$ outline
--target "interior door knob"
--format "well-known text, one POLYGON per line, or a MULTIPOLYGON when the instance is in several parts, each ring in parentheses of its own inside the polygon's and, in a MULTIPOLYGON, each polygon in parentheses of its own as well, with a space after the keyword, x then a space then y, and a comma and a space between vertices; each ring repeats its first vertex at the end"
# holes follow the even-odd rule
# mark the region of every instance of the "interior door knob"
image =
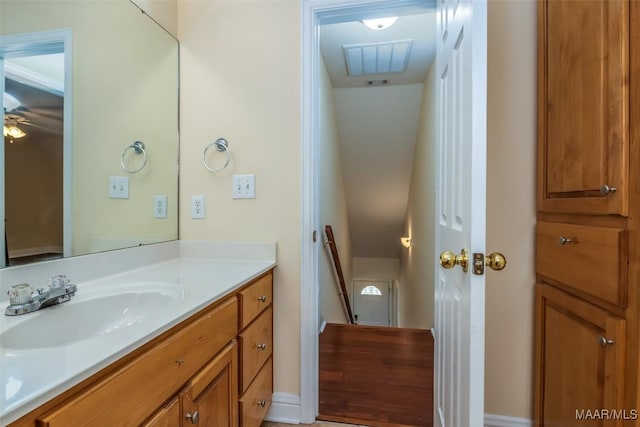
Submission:
POLYGON ((443 268, 447 269, 451 269, 457 265, 461 266, 464 272, 468 272, 468 253, 466 249, 462 249, 460 255, 456 255, 456 254, 450 251, 445 251, 441 253, 440 258, 440 264, 443 268))
POLYGON ((485 257, 485 265, 495 271, 499 271, 504 269, 507 263, 506 257, 502 254, 498 252, 494 252, 485 257))

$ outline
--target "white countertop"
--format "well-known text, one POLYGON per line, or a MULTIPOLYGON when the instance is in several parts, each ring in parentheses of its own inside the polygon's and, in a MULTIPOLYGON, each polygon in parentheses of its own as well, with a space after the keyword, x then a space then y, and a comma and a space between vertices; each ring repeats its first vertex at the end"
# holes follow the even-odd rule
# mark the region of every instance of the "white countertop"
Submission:
MULTIPOLYGON (((257 256, 250 251, 245 251, 234 242, 231 249, 225 252, 224 247, 217 243, 219 251, 205 251, 210 258, 201 257, 207 243, 198 242, 193 246, 186 247, 181 241, 180 256, 173 259, 80 283, 76 282, 79 291, 71 301, 33 313, 17 316, 5 316, 0 313, 0 332, 4 332, 21 323, 39 316, 43 319, 54 310, 63 310, 75 304, 80 304, 102 295, 105 290, 124 289, 128 286, 162 286, 177 293, 178 297, 173 299, 170 304, 159 309, 149 318, 113 332, 59 346, 31 349, 7 349, 0 346, 0 426, 4 426, 17 419, 102 369, 217 300, 231 293, 254 278, 275 266, 275 244, 270 244, 273 250, 268 249, 257 256)), ((51 334, 65 334, 56 324, 43 323, 51 334)), ((5 301, 0 306, 2 313, 9 302, 5 301)))

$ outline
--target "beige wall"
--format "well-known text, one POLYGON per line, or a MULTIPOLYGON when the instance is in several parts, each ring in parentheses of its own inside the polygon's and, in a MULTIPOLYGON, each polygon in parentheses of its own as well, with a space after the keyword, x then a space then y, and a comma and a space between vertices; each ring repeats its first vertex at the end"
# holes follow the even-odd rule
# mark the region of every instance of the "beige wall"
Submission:
POLYGON ((175 37, 177 37, 177 0, 131 0, 136 4, 148 15, 150 16, 159 24, 175 37))
MULTIPOLYGON (((182 44, 181 139, 181 212, 181 239, 274 240, 278 242, 278 266, 276 272, 275 344, 278 349, 275 362, 275 391, 299 394, 300 185, 300 3, 294 0, 200 1, 180 0, 178 6, 178 33, 182 44), (221 136, 229 138, 234 159, 227 171, 213 176, 201 166, 201 153, 205 144, 221 136), (231 173, 256 173, 257 199, 235 201, 230 199, 231 173), (207 198, 207 220, 191 220, 188 216, 192 194, 205 194, 207 198)), ((516 1, 489 1, 489 87, 488 250, 502 250, 510 258, 506 271, 487 274, 486 372, 486 413, 531 418, 532 382, 532 318, 535 126, 535 3, 531 0, 516 1)), ((360 274, 354 259, 353 276, 360 274)))
POLYGON ((364 279, 379 280, 400 279, 400 260, 396 258, 382 258, 360 257, 353 257, 353 269, 352 271, 354 279, 364 279))
POLYGON ((532 0, 490 1, 488 13, 488 100, 487 252, 500 251, 508 257, 508 266, 501 272, 488 271, 486 286, 486 332, 485 407, 487 413, 532 418, 533 364, 533 287, 535 279, 534 263, 536 104, 536 3, 532 0))
POLYGON ((399 323, 400 327, 429 328, 433 326, 434 300, 434 264, 426 260, 434 260, 435 204, 435 180, 437 164, 436 148, 437 134, 436 122, 437 92, 436 66, 434 61, 425 80, 412 171, 411 184, 403 235, 411 237, 411 247, 402 251, 401 265, 402 275, 399 303, 399 323))
MULTIPOLYGON (((178 33, 181 45, 181 124, 180 237, 184 239, 203 239, 277 242, 278 265, 275 271, 274 320, 275 375, 274 390, 299 395, 300 371, 300 291, 301 209, 300 163, 301 155, 300 129, 301 107, 300 96, 301 78, 300 38, 301 2, 294 0, 216 0, 206 1, 180 0, 178 4, 178 33), (212 174, 202 166, 202 153, 205 145, 219 137, 228 138, 233 160, 224 172, 212 174), (231 195, 231 174, 256 174, 256 199, 232 200, 231 195), (206 196, 206 220, 190 219, 190 201, 193 194, 201 194, 206 196)), ((223 158, 211 156, 210 162, 215 164, 223 158)))
MULTIPOLYGON (((320 123, 319 128, 318 167, 319 181, 318 185, 319 197, 318 196, 320 233, 324 233, 325 224, 332 226, 347 289, 351 287, 351 246, 349 225, 339 139, 332 85, 324 64, 321 57, 321 78, 319 86, 320 107, 319 112, 320 123)), ((339 293, 340 289, 336 276, 329 248, 326 244, 320 256, 318 268, 318 303, 319 313, 325 321, 332 323, 347 323, 347 318, 342 300, 339 293)), ((322 241, 326 240, 325 236, 322 241)))

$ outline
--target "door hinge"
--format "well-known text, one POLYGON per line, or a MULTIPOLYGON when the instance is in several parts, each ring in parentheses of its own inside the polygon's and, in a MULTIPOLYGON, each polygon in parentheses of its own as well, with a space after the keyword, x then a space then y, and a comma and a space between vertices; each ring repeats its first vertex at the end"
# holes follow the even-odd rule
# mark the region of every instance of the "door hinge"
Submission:
POLYGON ((485 270, 485 257, 484 253, 473 253, 473 274, 479 275, 483 275, 485 270))

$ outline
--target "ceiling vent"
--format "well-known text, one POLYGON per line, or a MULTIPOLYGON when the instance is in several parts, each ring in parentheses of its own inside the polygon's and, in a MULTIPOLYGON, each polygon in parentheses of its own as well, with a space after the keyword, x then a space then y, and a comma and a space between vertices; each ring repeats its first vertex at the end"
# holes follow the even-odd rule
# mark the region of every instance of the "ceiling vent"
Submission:
POLYGON ((347 65, 349 76, 356 76, 372 74, 397 73, 406 71, 407 64, 412 45, 412 40, 403 40, 399 41, 364 44, 343 45, 347 65))
POLYGON ((367 80, 367 86, 384 86, 389 85, 389 80, 387 79, 377 79, 375 80, 367 80))

